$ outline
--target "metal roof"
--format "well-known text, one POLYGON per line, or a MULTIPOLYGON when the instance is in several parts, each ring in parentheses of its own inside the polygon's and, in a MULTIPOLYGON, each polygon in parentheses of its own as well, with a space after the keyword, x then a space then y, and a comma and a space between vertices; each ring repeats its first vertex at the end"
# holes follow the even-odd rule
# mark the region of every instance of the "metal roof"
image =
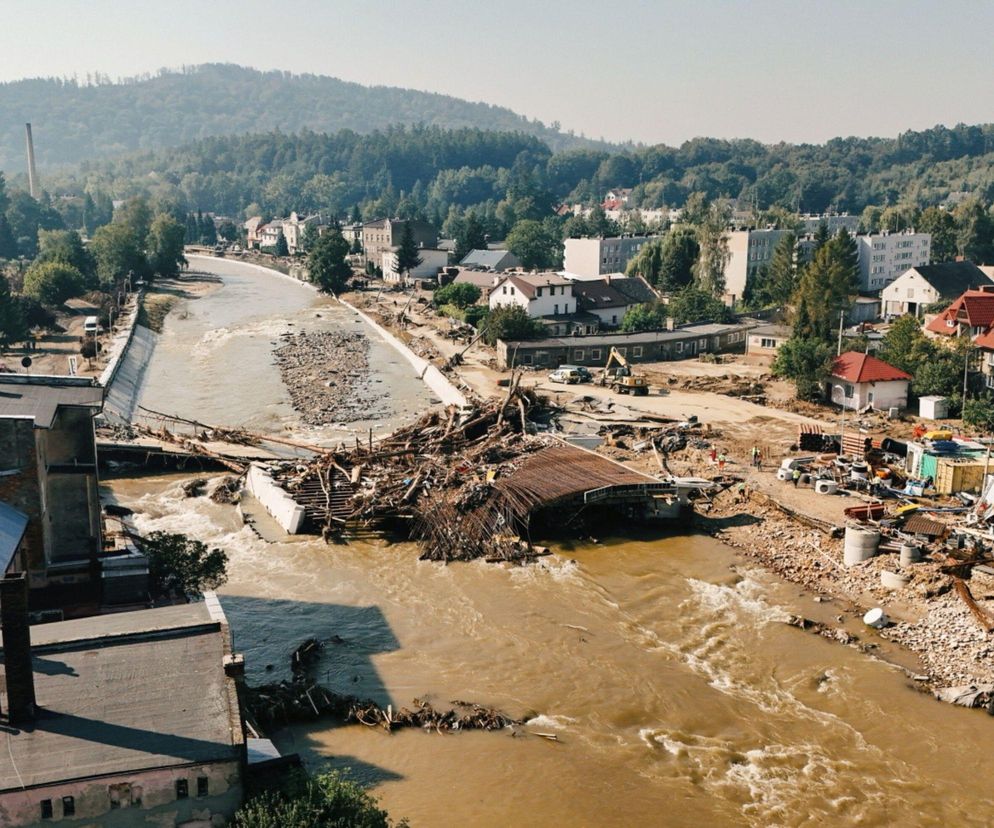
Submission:
POLYGON ((7 569, 23 537, 29 517, 8 504, 0 501, 0 578, 7 569))
POLYGON ((664 342, 679 341, 736 331, 750 330, 755 324, 749 321, 733 324, 700 323, 677 328, 671 331, 660 330, 631 333, 621 332, 549 339, 509 341, 505 343, 507 347, 525 349, 563 347, 593 347, 626 346, 664 342))
POLYGON ((0 751, 0 790, 20 789, 66 780, 215 761, 237 761, 242 743, 237 707, 233 707, 223 666, 225 627, 200 603, 32 627, 34 676, 39 713, 30 728, 6 733, 7 750, 0 751))
POLYGON ((79 406, 93 408, 96 412, 102 408, 104 388, 92 378, 37 375, 0 374, 0 417, 32 419, 36 428, 51 428, 59 406, 79 406))

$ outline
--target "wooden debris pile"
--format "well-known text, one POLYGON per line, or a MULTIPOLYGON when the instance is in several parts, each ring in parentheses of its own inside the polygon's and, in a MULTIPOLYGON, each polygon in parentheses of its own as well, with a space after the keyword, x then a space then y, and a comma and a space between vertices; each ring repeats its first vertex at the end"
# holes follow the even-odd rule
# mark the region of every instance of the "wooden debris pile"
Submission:
POLYGON ((401 728, 414 727, 439 733, 463 730, 499 730, 522 723, 499 711, 462 701, 452 701, 453 708, 445 711, 436 710, 426 699, 413 699, 413 709, 405 708, 395 711, 391 704, 384 708, 370 700, 336 693, 323 687, 311 678, 311 672, 321 652, 322 644, 315 639, 308 639, 291 655, 292 680, 255 687, 243 687, 243 700, 253 719, 265 727, 279 727, 292 722, 309 721, 324 717, 335 717, 346 723, 359 723, 369 727, 379 727, 388 732, 401 728))
POLYGON ((273 478, 306 508, 312 528, 328 536, 344 529, 346 525, 367 527, 403 522, 412 537, 421 542, 424 558, 443 560, 482 558, 514 560, 532 556, 529 544, 521 540, 523 512, 492 484, 512 474, 531 453, 551 445, 552 440, 530 434, 532 417, 542 414, 541 402, 530 391, 520 388, 516 377, 503 400, 489 400, 461 418, 456 409, 429 412, 414 423, 382 439, 323 454, 309 463, 289 462, 273 465, 273 478))

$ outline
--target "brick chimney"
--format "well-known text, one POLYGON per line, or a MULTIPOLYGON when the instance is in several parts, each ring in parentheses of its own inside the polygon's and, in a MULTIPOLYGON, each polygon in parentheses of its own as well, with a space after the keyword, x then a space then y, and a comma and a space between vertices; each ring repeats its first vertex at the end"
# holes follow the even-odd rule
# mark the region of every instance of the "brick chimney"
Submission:
POLYGON ((28 592, 27 579, 25 573, 12 573, 4 576, 0 583, 0 623, 3 635, 3 657, 8 707, 8 716, 10 723, 17 724, 33 720, 35 713, 35 694, 31 656, 30 628, 28 621, 28 592))

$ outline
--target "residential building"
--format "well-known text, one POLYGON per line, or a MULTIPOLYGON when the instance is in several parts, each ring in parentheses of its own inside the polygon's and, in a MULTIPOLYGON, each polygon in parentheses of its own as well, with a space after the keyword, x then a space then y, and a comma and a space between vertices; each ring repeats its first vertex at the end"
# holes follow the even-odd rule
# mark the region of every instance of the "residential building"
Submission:
POLYGON ((578 280, 574 282, 573 292, 577 299, 577 307, 579 311, 590 313, 598 318, 600 327, 618 327, 628 310, 637 305, 651 302, 658 297, 649 284, 641 277, 616 277, 608 276, 600 280, 578 280))
POLYGON ((782 345, 789 340, 792 334, 790 327, 783 325, 760 325, 749 330, 746 343, 746 356, 753 357, 774 357, 782 345))
POLYGON ((14 567, 27 573, 32 589, 61 584, 71 589, 91 579, 92 567, 102 550, 101 521, 95 436, 93 420, 102 408, 104 390, 94 378, 12 374, 0 374, 0 500, 27 516, 27 525, 14 567))
POLYGON ((931 336, 951 339, 955 337, 970 337, 982 354, 982 370, 987 388, 994 388, 994 285, 988 285, 976 290, 967 290, 948 307, 925 326, 925 333, 931 336))
POLYGON ((243 663, 232 651, 228 625, 216 597, 209 592, 203 602, 31 626, 27 625, 27 589, 22 578, 9 576, 0 581, 0 611, 3 623, 3 664, 8 718, 15 727, 5 728, 6 750, 0 752, 0 811, 5 825, 83 824, 109 826, 142 825, 221 825, 231 819, 243 798, 242 769, 247 757, 235 681, 243 663))
POLYGON ((280 234, 285 236, 282 220, 273 220, 258 227, 255 234, 260 249, 276 247, 280 234))
POLYGON ((379 266, 382 262, 384 253, 389 253, 399 246, 403 237, 405 227, 409 225, 415 244, 420 248, 437 248, 437 233, 434 227, 427 222, 418 220, 383 219, 364 223, 361 232, 365 260, 379 266))
POLYGON ((844 214, 806 214, 799 216, 802 223, 801 235, 814 234, 818 232, 823 223, 831 236, 837 235, 840 230, 844 229, 851 235, 856 235, 859 229, 860 217, 844 214))
POLYGON ((521 268, 521 262, 514 254, 505 249, 497 249, 477 250, 473 249, 458 264, 465 268, 501 272, 521 268))
POLYGON ((303 238, 307 228, 311 227, 317 230, 319 234, 325 229, 326 223, 319 214, 314 214, 305 218, 300 218, 296 212, 291 212, 290 217, 281 221, 282 229, 290 254, 295 255, 303 246, 303 238))
POLYGON ((904 232, 863 235, 856 237, 857 248, 860 271, 860 291, 880 291, 909 269, 928 264, 930 260, 931 236, 927 233, 904 232))
POLYGON ((629 262, 642 248, 646 243, 656 237, 646 236, 621 236, 602 238, 570 238, 565 241, 564 270, 568 275, 576 279, 590 279, 595 280, 609 273, 623 273, 629 262))
POLYGON ((511 364, 545 368, 553 368, 566 364, 603 367, 613 346, 631 362, 665 361, 694 358, 703 353, 723 353, 743 350, 748 331, 759 323, 752 319, 730 324, 702 323, 667 330, 626 333, 621 332, 599 333, 581 337, 553 337, 535 340, 509 341, 498 340, 497 347, 498 368, 507 369, 511 364))
POLYGON ((869 354, 851 351, 842 354, 834 360, 827 389, 827 396, 830 401, 845 408, 860 410, 867 408, 886 411, 891 408, 903 409, 907 406, 909 385, 912 378, 909 374, 869 354))
POLYGON ((437 278, 439 271, 448 265, 448 251, 435 248, 419 248, 418 255, 421 260, 420 264, 402 276, 396 269, 397 253, 398 247, 383 253, 380 264, 384 281, 392 283, 399 283, 405 280, 409 283, 416 279, 424 279, 433 280, 437 278))
POLYGON ((632 191, 632 188, 617 188, 607 192, 601 206, 605 211, 610 210, 624 210, 628 205, 632 191))
POLYGON ((789 231, 779 229, 767 228, 759 229, 733 230, 727 233, 729 257, 724 273, 725 279, 725 300, 730 306, 742 300, 748 283, 757 276, 760 269, 772 260, 774 250, 781 237, 789 231))
POLYGON ((881 295, 885 316, 892 317, 908 314, 921 315, 925 307, 940 302, 951 302, 965 292, 994 284, 994 280, 976 265, 966 261, 957 261, 912 267, 906 270, 895 280, 882 289, 881 295))
POLYGON ((489 305, 492 310, 503 305, 518 305, 524 309, 531 318, 554 317, 574 314, 577 310, 576 299, 573 294, 573 282, 554 272, 537 273, 524 273, 516 272, 503 274, 495 284, 489 296, 489 305))
POLYGON ((258 230, 264 223, 260 216, 254 216, 245 221, 242 225, 246 232, 246 248, 254 248, 260 246, 258 230))

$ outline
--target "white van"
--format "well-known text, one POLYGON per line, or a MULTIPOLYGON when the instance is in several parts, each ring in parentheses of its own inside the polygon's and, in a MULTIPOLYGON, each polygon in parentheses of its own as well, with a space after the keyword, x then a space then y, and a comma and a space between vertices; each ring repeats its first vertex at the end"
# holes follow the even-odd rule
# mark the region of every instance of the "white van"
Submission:
POLYGON ((97 316, 87 316, 84 321, 83 326, 84 336, 94 336, 99 332, 100 328, 97 316))

